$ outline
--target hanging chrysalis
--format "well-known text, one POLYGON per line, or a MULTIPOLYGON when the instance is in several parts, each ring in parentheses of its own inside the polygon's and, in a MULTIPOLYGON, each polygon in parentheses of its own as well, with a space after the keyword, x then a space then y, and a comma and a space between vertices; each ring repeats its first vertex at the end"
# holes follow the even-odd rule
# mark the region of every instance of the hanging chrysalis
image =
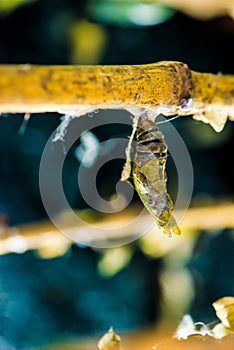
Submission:
POLYGON ((166 184, 167 180, 167 175, 165 170, 167 157, 167 146, 162 133, 158 128, 156 124, 146 118, 146 116, 139 116, 136 132, 137 143, 136 146, 136 151, 132 168, 132 175, 134 186, 141 200, 146 208, 155 219, 158 226, 162 229, 165 234, 173 234, 180 235, 181 232, 172 214, 173 207, 173 203, 168 193, 166 184))

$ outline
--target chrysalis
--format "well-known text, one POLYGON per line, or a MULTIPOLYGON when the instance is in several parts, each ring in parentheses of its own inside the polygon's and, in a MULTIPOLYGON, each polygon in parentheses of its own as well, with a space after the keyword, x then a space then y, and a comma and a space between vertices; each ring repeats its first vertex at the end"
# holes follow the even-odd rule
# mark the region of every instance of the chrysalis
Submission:
POLYGON ((141 116, 138 121, 136 135, 137 141, 136 152, 134 158, 134 163, 132 169, 133 182, 136 190, 141 200, 146 208, 156 220, 157 225, 161 228, 165 234, 169 234, 173 233, 179 236, 181 232, 172 214, 173 207, 173 203, 168 193, 166 184, 167 180, 167 175, 165 170, 167 157, 167 146, 162 133, 154 123, 143 116, 141 116))

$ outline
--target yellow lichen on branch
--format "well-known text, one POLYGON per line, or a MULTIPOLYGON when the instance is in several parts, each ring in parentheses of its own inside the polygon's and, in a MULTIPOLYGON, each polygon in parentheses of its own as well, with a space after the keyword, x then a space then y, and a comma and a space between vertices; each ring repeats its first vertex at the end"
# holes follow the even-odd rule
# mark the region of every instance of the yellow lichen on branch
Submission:
POLYGON ((16 113, 57 112, 70 114, 74 116, 82 115, 95 109, 126 109, 135 113, 146 109, 151 110, 154 115, 161 113, 168 115, 176 114, 185 115, 193 115, 197 118, 209 123, 219 132, 225 123, 227 118, 234 119, 234 76, 228 75, 200 73, 191 71, 185 63, 170 61, 163 61, 154 64, 138 65, 96 66, 43 66, 21 65, 0 65, 0 113, 16 113))
POLYGON ((234 120, 234 75, 223 75, 219 73, 217 75, 205 73, 192 72, 192 78, 194 89, 194 94, 195 108, 202 113, 195 113, 195 118, 199 120, 199 119, 209 123, 213 126, 216 131, 219 131, 223 128, 228 116, 230 120, 234 120))

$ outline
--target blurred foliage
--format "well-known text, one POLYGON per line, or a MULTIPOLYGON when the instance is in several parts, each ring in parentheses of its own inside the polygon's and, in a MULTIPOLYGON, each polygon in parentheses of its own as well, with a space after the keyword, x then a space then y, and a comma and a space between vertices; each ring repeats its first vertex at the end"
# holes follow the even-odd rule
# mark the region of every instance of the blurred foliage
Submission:
POLYGON ((105 277, 109 277, 113 276, 126 267, 131 260, 133 253, 132 249, 127 245, 123 246, 122 246, 110 249, 106 249, 103 253, 102 257, 99 262, 98 265, 98 270, 101 275, 105 277))
POLYGON ((128 265, 113 276, 103 276, 98 273, 97 266, 101 253, 89 248, 83 249, 73 245, 64 256, 48 260, 37 258, 34 253, 29 251, 21 255, 17 254, 9 254, 0 257, 0 274, 1 278, 0 299, 0 349, 8 350, 7 342, 10 350, 27 349, 52 342, 77 337, 100 334, 112 325, 120 331, 148 325, 157 318, 159 301, 159 288, 157 278, 152 281, 152 276, 157 276, 160 265, 159 261, 146 258, 140 251, 136 249, 128 265))
POLYGON ((71 51, 70 62, 73 64, 97 64, 102 57, 106 43, 106 33, 105 29, 101 25, 97 23, 93 23, 83 19, 84 20, 74 22, 70 27, 69 31, 70 45, 71 51))
POLYGON ((25 4, 35 1, 36 0, 1 0, 0 3, 0 13, 3 12, 3 13, 5 12, 12 11, 18 7, 25 4))
POLYGON ((117 25, 124 25, 147 26, 154 25, 162 23, 170 18, 174 15, 175 11, 171 8, 164 5, 156 4, 143 4, 136 0, 129 1, 121 0, 90 0, 88 10, 90 14, 95 20, 100 21, 105 23, 109 23, 117 25))

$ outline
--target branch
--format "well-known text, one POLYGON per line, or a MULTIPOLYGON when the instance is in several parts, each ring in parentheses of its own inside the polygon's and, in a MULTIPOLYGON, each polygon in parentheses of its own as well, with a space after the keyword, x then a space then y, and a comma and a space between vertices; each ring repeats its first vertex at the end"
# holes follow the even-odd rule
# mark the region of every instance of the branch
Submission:
MULTIPOLYGON (((144 237, 144 244, 151 246, 151 250, 157 251, 160 256, 180 245, 196 238, 197 234, 200 230, 214 230, 226 228, 234 228, 234 204, 225 202, 223 203, 216 203, 212 205, 203 207, 189 208, 180 226, 183 233, 179 239, 167 239, 155 225, 144 237)), ((96 214, 89 210, 76 211, 77 215, 84 221, 84 225, 78 226, 70 221, 70 217, 63 213, 58 217, 65 223, 67 236, 79 238, 83 240, 83 232, 85 231, 86 235, 92 237, 93 241, 89 243, 105 242, 126 237, 130 237, 135 234, 142 231, 142 227, 146 227, 149 220, 149 215, 145 214, 141 219, 140 226, 138 221, 133 219, 137 217, 141 208, 132 206, 120 213, 111 215, 109 219, 105 216, 99 218, 94 221, 96 214), (104 228, 119 227, 118 233, 118 237, 111 236, 109 229, 107 234, 104 228), (101 236, 99 230, 95 236, 92 230, 93 226, 103 228, 101 236), (91 228, 89 233, 89 222, 91 228)), ((41 251, 44 257, 56 256, 65 252, 72 242, 67 238, 49 221, 44 221, 15 227, 10 227, 5 225, 0 226, 0 255, 12 252, 21 252, 34 249, 41 251)), ((180 217, 178 209, 174 215, 180 217)))
POLYGON ((179 62, 162 61, 157 63, 142 65, 96 66, 46 66, 18 65, 0 65, 0 113, 15 113, 20 112, 29 113, 52 112, 65 113, 76 116, 83 115, 95 109, 126 109, 135 113, 144 109, 151 110, 154 115, 161 113, 168 115, 178 114, 183 115, 194 115, 194 117, 212 125, 216 131, 222 130, 227 118, 234 120, 234 76, 228 75, 201 73, 191 71, 186 64, 179 62))

